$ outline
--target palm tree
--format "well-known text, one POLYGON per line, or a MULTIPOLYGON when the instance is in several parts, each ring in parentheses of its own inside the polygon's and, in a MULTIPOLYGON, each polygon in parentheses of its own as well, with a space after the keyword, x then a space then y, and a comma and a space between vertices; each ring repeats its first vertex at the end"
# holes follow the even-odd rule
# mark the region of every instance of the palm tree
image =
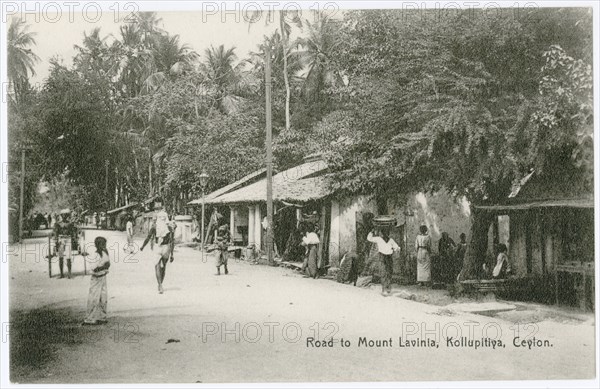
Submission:
POLYGON ((120 40, 116 40, 111 47, 111 52, 114 53, 115 58, 113 62, 116 66, 116 78, 124 95, 128 97, 135 97, 142 90, 143 82, 151 73, 151 48, 145 46, 143 38, 143 33, 137 24, 128 24, 120 27, 120 40))
POLYGON ((8 30, 7 39, 8 43, 7 54, 8 77, 12 90, 12 94, 17 105, 20 103, 23 94, 29 87, 29 75, 35 75, 34 64, 39 61, 39 57, 32 51, 30 47, 36 44, 34 37, 35 33, 28 31, 30 27, 23 22, 13 17, 8 30))
POLYGON ((299 49, 299 53, 302 57, 303 61, 307 68, 307 72, 303 90, 303 96, 308 101, 319 102, 321 92, 326 86, 339 85, 344 82, 342 76, 337 72, 333 71, 330 66, 330 55, 339 43, 337 32, 338 28, 336 21, 329 18, 322 13, 315 13, 315 22, 305 21, 307 36, 297 40, 296 45, 299 49))
MULTIPOLYGON (((279 13, 280 27, 282 38, 283 64, 283 69, 284 81, 286 92, 285 110, 286 126, 286 130, 289 131, 290 127, 290 103, 291 93, 289 80, 288 55, 289 37, 291 33, 291 25, 286 20, 288 15, 286 11, 281 10, 279 13)), ((296 15, 292 20, 297 26, 301 27, 302 25, 300 18, 296 15)))
POLYGON ((120 40, 115 41, 111 50, 114 54, 115 58, 113 62, 116 64, 116 76, 120 83, 124 94, 129 97, 134 97, 138 95, 144 87, 148 88, 153 86, 152 81, 157 84, 159 80, 151 80, 145 85, 146 81, 154 74, 160 71, 156 69, 154 58, 157 42, 161 42, 162 36, 167 35, 163 30, 158 27, 161 19, 156 17, 156 14, 152 12, 141 12, 136 15, 135 23, 127 24, 120 27, 120 40))
MULTIPOLYGON (((302 22, 298 14, 294 15, 289 11, 280 10, 278 11, 279 19, 279 26, 281 37, 281 44, 280 48, 282 52, 283 66, 282 70, 286 92, 285 107, 285 126, 286 130, 290 130, 290 107, 291 91, 289 79, 288 57, 289 51, 289 39, 293 25, 288 22, 290 21, 298 27, 302 27, 302 22)), ((262 16, 263 11, 253 11, 252 20, 257 20, 262 16)), ((268 10, 265 20, 267 24, 272 19, 272 14, 276 10, 268 10)))
POLYGON ((166 81, 169 76, 177 76, 193 69, 196 62, 200 56, 188 46, 179 44, 179 35, 160 34, 154 37, 151 52, 152 74, 149 75, 144 82, 143 92, 154 90, 162 85, 166 81))
POLYGON ((201 64, 199 70, 205 81, 200 86, 203 95, 214 100, 216 106, 224 113, 232 113, 237 111, 244 100, 245 94, 250 90, 255 90, 258 84, 258 81, 250 70, 246 69, 247 61, 242 61, 235 65, 237 58, 234 47, 225 50, 224 44, 217 47, 212 46, 205 50, 205 59, 201 64))
MULTIPOLYGON (((136 14, 136 19, 135 24, 141 33, 141 41, 144 43, 151 42, 156 35, 161 35, 165 33, 165 31, 158 27, 162 19, 157 17, 156 13, 152 12, 140 12, 136 14)), ((146 45, 149 46, 151 43, 146 45)))
POLYGON ((78 51, 73 61, 75 66, 81 71, 91 71, 99 75, 107 75, 108 73, 113 67, 110 60, 110 49, 106 42, 107 37, 100 37, 100 28, 96 27, 90 34, 84 33, 83 46, 75 45, 74 48, 78 51))

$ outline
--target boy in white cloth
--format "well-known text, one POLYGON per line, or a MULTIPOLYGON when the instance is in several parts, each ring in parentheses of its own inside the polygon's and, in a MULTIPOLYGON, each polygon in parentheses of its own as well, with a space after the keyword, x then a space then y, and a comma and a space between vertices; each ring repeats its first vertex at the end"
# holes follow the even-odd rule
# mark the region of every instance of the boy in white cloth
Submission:
POLYGON ((382 229, 380 235, 382 236, 375 236, 373 231, 369 232, 367 239, 368 241, 376 244, 377 246, 381 261, 382 281, 382 294, 385 296, 391 294, 391 283, 393 272, 393 262, 392 255, 394 251, 400 250, 400 248, 394 240, 389 237, 389 229, 382 229))

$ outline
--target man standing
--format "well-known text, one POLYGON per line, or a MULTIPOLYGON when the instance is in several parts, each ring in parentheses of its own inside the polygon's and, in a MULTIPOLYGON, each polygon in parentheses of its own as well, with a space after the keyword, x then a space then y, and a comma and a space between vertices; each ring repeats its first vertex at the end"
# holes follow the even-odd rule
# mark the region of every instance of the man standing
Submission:
POLYGON ((55 223, 54 227, 55 247, 56 252, 59 258, 60 278, 64 278, 64 259, 66 255, 67 263, 68 278, 71 279, 72 257, 72 251, 78 249, 78 243, 77 239, 78 235, 78 229, 70 219, 70 215, 71 213, 69 209, 64 209, 60 211, 61 216, 60 221, 55 223))

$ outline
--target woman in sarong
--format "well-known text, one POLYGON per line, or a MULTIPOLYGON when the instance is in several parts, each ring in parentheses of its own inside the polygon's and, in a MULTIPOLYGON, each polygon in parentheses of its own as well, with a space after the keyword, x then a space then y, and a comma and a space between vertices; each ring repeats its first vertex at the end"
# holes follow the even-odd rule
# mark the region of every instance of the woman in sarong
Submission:
POLYGON ((320 242, 318 235, 314 231, 314 226, 308 223, 306 235, 302 239, 302 243, 306 248, 307 250, 303 267, 303 271, 307 272, 307 275, 313 278, 317 278, 319 270, 318 257, 318 249, 320 242))
POLYGON ((82 325, 94 325, 106 323, 107 311, 107 281, 106 277, 110 266, 110 260, 107 248, 107 240, 103 237, 97 237, 94 242, 96 250, 98 264, 93 270, 91 280, 87 305, 87 315, 82 325))
POLYGON ((428 233, 428 228, 423 224, 420 228, 420 234, 417 236, 415 244, 415 249, 417 253, 417 281, 421 286, 428 285, 431 281, 431 261, 430 257, 431 249, 431 239, 428 233))

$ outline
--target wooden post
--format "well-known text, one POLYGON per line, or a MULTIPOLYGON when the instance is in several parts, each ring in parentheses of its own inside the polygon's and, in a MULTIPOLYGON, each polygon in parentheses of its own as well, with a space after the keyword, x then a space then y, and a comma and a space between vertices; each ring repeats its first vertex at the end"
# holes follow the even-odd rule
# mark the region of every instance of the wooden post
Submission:
POLYGON ((203 263, 204 261, 204 256, 205 236, 204 232, 205 216, 205 190, 203 186, 202 191, 202 199, 201 220, 201 257, 203 263))
POLYGON ((254 206, 249 204, 248 209, 248 245, 254 245, 255 243, 255 234, 254 227, 255 223, 254 220, 255 215, 254 206))
POLYGON ((53 277, 52 276, 52 262, 51 264, 52 256, 51 237, 53 235, 49 235, 51 236, 48 236, 48 258, 47 256, 48 262, 48 268, 49 278, 53 277))
POLYGON ((86 249, 85 236, 85 232, 82 228, 81 232, 82 240, 82 244, 80 243, 79 247, 79 251, 82 255, 84 267, 84 275, 87 275, 87 254, 86 249))
POLYGON ((23 236, 23 232, 24 204, 24 194, 25 172, 25 155, 26 151, 24 147, 21 152, 21 166, 20 189, 20 196, 19 219, 19 234, 18 239, 20 242, 23 236))
POLYGON ((271 53, 270 48, 267 44, 265 51, 265 68, 266 114, 266 156, 267 178, 267 228, 266 233, 267 257, 269 265, 274 265, 273 250, 273 232, 272 230, 273 220, 272 165, 272 136, 271 113, 271 59, 270 57, 271 53))
MULTIPOLYGON (((109 161, 107 160, 105 160, 105 196, 108 196, 108 183, 109 165, 109 161)), ((107 203, 108 205, 108 201, 107 199, 107 203)))
POLYGON ((236 210, 234 206, 230 206, 230 233, 232 240, 235 240, 235 214, 236 210))
POLYGON ((255 246, 258 252, 261 252, 264 248, 262 245, 262 223, 260 204, 255 204, 254 209, 254 227, 255 239, 254 237, 255 246))

